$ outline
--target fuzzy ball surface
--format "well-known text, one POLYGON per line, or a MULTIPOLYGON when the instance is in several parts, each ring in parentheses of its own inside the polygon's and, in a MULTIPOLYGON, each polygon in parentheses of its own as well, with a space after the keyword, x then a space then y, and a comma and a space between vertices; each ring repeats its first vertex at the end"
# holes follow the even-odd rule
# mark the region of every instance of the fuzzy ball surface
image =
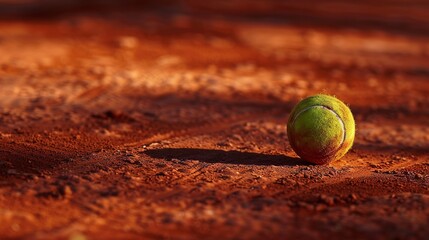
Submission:
POLYGON ((341 101, 333 96, 318 94, 307 98, 298 103, 293 109, 290 115, 287 126, 287 133, 292 149, 304 160, 317 164, 326 164, 343 157, 352 146, 355 135, 355 123, 351 110, 341 101))

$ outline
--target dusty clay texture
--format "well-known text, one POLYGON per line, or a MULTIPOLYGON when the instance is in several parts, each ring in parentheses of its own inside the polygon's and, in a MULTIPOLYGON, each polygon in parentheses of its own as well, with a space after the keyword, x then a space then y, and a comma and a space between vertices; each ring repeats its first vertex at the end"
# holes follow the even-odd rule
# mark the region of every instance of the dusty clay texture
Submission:
POLYGON ((76 9, 43 17, 38 14, 20 15, 2 8, 3 17, 0 21, 0 239, 348 239, 426 239, 429 233, 429 56, 428 6, 417 0, 415 5, 397 2, 382 9, 377 3, 361 9, 350 3, 341 5, 346 11, 307 11, 305 5, 277 7, 270 18, 261 17, 261 11, 269 11, 255 3, 244 6, 236 0, 222 6, 186 0, 186 7, 168 8, 153 6, 148 10, 106 8, 101 12, 76 9), (303 98, 318 93, 331 94, 348 103, 355 117, 356 135, 353 148, 341 160, 322 166, 311 165, 300 160, 290 147, 286 132, 286 123, 293 106, 303 98), (305 15, 288 12, 289 7, 295 7, 305 15), (369 10, 366 16, 358 12, 369 10))

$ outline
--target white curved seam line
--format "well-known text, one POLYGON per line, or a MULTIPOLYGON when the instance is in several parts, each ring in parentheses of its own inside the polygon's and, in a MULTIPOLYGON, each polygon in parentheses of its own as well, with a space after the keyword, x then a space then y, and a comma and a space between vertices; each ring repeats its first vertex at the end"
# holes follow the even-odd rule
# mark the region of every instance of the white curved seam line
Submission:
POLYGON ((343 121, 339 115, 336 112, 329 108, 325 106, 321 105, 315 105, 306 108, 302 110, 296 114, 292 122, 292 127, 295 123, 295 120, 304 112, 312 108, 323 108, 334 114, 339 121, 342 127, 343 133, 343 137, 341 142, 339 146, 339 149, 345 141, 346 137, 346 130, 345 125, 343 121))

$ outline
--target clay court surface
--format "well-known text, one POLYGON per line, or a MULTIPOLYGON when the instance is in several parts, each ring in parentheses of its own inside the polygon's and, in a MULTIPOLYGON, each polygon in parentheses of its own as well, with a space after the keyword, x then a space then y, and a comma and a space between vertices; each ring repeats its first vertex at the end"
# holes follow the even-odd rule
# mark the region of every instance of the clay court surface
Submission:
POLYGON ((429 38, 428 2, 424 1, 386 1, 386 5, 370 1, 342 3, 330 0, 331 7, 316 7, 306 0, 291 6, 280 2, 248 5, 237 0, 221 5, 191 1, 177 5, 169 2, 145 7, 118 8, 110 6, 96 12, 94 8, 61 8, 56 12, 49 8, 24 8, 0 1, 0 162, 0 239, 351 239, 427 239, 429 218, 429 38), (299 159, 290 147, 286 134, 286 123, 292 107, 302 98, 317 93, 333 94, 350 105, 357 124, 356 140, 352 150, 341 160, 322 166, 308 164, 299 159))

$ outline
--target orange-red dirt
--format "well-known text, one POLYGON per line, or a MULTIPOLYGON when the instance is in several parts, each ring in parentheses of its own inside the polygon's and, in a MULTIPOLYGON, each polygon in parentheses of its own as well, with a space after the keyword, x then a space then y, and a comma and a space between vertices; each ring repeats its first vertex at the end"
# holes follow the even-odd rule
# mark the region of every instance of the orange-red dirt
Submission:
POLYGON ((115 11, 74 13, 46 18, 23 18, 10 14, 0 21, 0 239, 110 239, 114 238, 171 239, 426 239, 429 232, 429 32, 416 7, 416 17, 420 22, 410 29, 405 23, 396 29, 387 23, 397 15, 387 15, 386 24, 360 23, 359 19, 347 28, 343 22, 321 15, 301 22, 297 16, 290 21, 252 20, 249 16, 221 17, 209 13, 214 10, 189 1, 192 11, 183 13, 171 11, 115 11), (291 149, 286 134, 286 121, 293 105, 304 97, 316 93, 332 94, 349 104, 357 124, 355 144, 345 157, 327 166, 317 166, 301 161, 291 149))

